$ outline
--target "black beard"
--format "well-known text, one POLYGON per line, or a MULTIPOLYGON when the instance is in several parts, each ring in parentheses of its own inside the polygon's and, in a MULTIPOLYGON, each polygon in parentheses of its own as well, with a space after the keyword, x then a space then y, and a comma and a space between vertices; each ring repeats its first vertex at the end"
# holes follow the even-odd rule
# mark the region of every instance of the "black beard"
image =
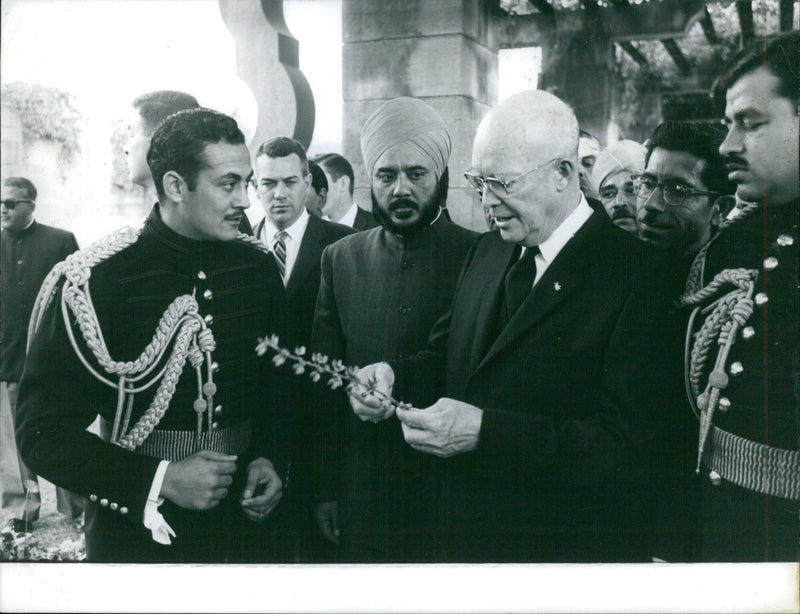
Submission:
POLYGON ((373 215, 379 224, 391 232, 398 235, 407 236, 414 234, 427 227, 436 219, 439 214, 441 203, 441 199, 437 191, 427 203, 420 205, 407 199, 399 199, 392 202, 389 206, 389 211, 385 210, 378 202, 373 193, 371 194, 373 215), (413 225, 407 226, 400 226, 395 224, 391 219, 390 213, 393 208, 400 205, 411 206, 419 209, 420 213, 419 219, 413 225))

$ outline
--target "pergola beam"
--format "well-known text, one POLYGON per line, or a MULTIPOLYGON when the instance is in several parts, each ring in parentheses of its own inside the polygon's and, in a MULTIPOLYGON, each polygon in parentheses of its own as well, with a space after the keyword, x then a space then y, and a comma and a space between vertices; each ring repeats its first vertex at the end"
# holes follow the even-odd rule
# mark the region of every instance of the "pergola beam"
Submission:
POLYGON ((674 39, 662 39, 661 42, 680 71, 684 74, 690 73, 691 65, 682 52, 680 48, 674 39))
POLYGON ((782 32, 791 30, 793 25, 794 5, 794 0, 780 0, 779 9, 779 27, 782 32))
POLYGON ((736 7, 739 19, 742 38, 742 41, 745 43, 751 40, 754 36, 754 23, 752 5, 749 0, 744 2, 737 2, 736 7))
POLYGON ((541 13, 545 15, 554 15, 555 10, 551 4, 545 0, 528 0, 531 5, 535 8, 541 13))
POLYGON ((641 67, 645 67, 649 64, 646 58, 630 41, 618 41, 617 43, 624 52, 641 67))
POLYGON ((706 38, 709 44, 714 45, 719 44, 719 38, 717 34, 707 7, 704 6, 703 11, 703 15, 700 20, 700 23, 706 38))

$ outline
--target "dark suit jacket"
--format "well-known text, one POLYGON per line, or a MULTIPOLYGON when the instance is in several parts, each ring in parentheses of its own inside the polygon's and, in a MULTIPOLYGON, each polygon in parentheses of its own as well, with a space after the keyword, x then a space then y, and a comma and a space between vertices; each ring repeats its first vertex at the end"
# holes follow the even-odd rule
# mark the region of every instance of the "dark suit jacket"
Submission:
POLYGON ((56 228, 34 222, 27 228, 18 232, 3 230, 0 236, 1 254, 0 281, 0 375, 2 381, 19 381, 22 374, 26 350, 28 323, 39 288, 53 266, 78 249, 76 239, 72 233, 56 228))
MULTIPOLYGON (((343 237, 356 232, 350 227, 324 220, 309 213, 309 219, 294 266, 285 289, 288 312, 286 339, 282 340, 291 347, 302 345, 307 347, 310 343, 315 306, 319 289, 321 272, 321 259, 324 248, 343 237)), ((266 221, 262 220, 254 228, 254 236, 259 237, 266 221)))
POLYGON ((359 207, 353 224, 353 229, 357 231, 365 230, 379 226, 371 212, 359 207))
POLYGON ((512 263, 515 246, 503 241, 497 231, 483 235, 466 259, 450 312, 435 325, 426 351, 414 358, 393 363, 396 373, 395 397, 424 408, 443 395, 472 404, 484 410, 478 450, 450 458, 450 479, 439 501, 440 531, 446 559, 482 561, 601 561, 645 558, 646 550, 639 550, 637 503, 647 476, 645 463, 662 417, 678 409, 665 404, 665 387, 675 396, 681 391, 661 365, 659 345, 666 331, 664 314, 669 297, 658 287, 661 275, 648 247, 614 226, 606 215, 595 211, 558 255, 517 312, 499 334, 497 318, 505 272, 512 263))

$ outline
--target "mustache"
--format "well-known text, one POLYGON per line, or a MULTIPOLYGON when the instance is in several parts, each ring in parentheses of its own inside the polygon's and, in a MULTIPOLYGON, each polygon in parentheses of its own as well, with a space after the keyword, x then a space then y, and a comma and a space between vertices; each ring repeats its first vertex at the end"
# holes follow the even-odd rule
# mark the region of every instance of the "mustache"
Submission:
POLYGON ((614 220, 625 218, 635 219, 635 215, 632 214, 627 208, 623 207, 614 207, 611 212, 611 219, 614 220))

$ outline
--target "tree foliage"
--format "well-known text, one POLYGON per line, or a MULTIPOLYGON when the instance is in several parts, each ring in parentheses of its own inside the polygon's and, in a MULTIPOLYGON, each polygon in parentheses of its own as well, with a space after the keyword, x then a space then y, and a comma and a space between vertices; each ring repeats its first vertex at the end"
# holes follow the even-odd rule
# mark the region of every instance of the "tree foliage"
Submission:
POLYGON ((24 143, 30 143, 38 139, 54 141, 60 145, 58 161, 63 171, 71 167, 80 151, 79 139, 82 116, 74 104, 72 95, 56 88, 32 83, 14 82, 2 85, 0 92, 4 104, 8 104, 17 114, 22 124, 24 143))

